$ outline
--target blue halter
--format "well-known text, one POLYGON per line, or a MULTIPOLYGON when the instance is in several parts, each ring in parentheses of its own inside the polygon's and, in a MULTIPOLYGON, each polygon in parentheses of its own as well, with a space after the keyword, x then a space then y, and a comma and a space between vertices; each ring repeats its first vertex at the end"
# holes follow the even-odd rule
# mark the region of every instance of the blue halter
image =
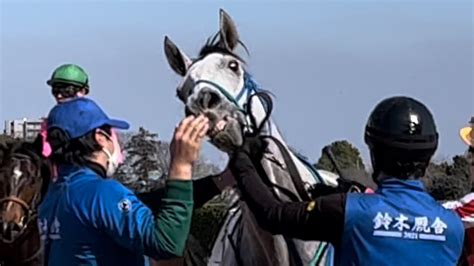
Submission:
POLYGON ((250 97, 253 92, 257 92, 260 89, 256 82, 252 79, 251 75, 246 72, 244 72, 244 82, 243 86, 235 97, 230 94, 227 90, 220 85, 212 81, 208 80, 200 80, 196 81, 196 85, 203 83, 209 85, 210 85, 216 89, 221 93, 231 102, 242 112, 247 115, 247 111, 243 108, 240 106, 239 102, 245 94, 246 96, 247 94, 247 99, 250 97))

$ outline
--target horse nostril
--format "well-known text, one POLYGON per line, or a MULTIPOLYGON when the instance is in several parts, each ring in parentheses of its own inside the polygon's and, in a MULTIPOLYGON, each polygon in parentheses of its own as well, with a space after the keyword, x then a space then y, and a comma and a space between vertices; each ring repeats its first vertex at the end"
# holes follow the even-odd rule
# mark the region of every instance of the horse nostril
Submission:
POLYGON ((216 106, 220 103, 220 96, 215 92, 209 92, 208 107, 208 108, 212 108, 216 106))
POLYGON ((216 107, 216 106, 220 104, 221 100, 221 99, 218 93, 213 91, 209 89, 210 90, 203 90, 200 94, 200 96, 198 101, 200 105, 203 109, 211 109, 216 107))
POLYGON ((1 238, 6 239, 11 239, 12 234, 11 225, 11 224, 6 222, 2 222, 1 225, 1 238))
POLYGON ((3 222, 2 220, 1 225, 1 229, 2 235, 5 235, 8 230, 9 224, 7 222, 3 222))
POLYGON ((21 230, 21 225, 17 224, 18 223, 13 223, 11 226, 11 230, 14 232, 20 232, 21 230))
POLYGON ((21 231, 21 226, 15 223, 1 222, 0 223, 0 238, 8 240, 13 240, 21 231))

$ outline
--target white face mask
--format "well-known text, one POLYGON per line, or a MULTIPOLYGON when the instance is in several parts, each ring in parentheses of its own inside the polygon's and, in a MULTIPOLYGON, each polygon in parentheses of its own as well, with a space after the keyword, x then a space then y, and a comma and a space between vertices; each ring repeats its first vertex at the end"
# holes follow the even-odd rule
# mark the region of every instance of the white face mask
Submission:
POLYGON ((112 136, 108 136, 108 134, 105 135, 113 142, 114 146, 114 152, 111 154, 107 149, 103 148, 102 150, 106 155, 108 158, 106 173, 107 176, 110 177, 114 174, 119 166, 123 161, 123 157, 122 155, 120 146, 114 131, 112 129, 112 136))
POLYGON ((120 163, 120 153, 115 149, 113 154, 110 153, 107 149, 103 148, 103 152, 105 153, 108 158, 106 173, 107 176, 110 177, 114 174, 118 167, 120 163))

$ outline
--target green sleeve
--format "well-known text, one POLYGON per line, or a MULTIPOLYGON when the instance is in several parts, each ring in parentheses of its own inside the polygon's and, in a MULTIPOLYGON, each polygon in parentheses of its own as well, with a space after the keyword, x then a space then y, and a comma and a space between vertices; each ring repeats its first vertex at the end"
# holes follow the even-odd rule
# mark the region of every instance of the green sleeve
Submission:
POLYGON ((182 256, 189 233, 190 229, 193 209, 193 186, 192 181, 182 181, 172 180, 167 183, 166 191, 162 200, 162 205, 156 214, 155 219, 155 231, 162 250, 169 254, 173 254, 177 256, 182 256))

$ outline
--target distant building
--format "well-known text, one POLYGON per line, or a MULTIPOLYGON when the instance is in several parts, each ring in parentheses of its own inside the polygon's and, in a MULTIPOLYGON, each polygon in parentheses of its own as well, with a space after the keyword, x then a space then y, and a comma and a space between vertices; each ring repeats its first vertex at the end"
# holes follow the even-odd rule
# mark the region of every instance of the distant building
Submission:
POLYGON ((25 118, 21 120, 5 120, 4 134, 10 136, 14 138, 28 140, 34 140, 41 131, 41 126, 43 119, 30 120, 25 118))

